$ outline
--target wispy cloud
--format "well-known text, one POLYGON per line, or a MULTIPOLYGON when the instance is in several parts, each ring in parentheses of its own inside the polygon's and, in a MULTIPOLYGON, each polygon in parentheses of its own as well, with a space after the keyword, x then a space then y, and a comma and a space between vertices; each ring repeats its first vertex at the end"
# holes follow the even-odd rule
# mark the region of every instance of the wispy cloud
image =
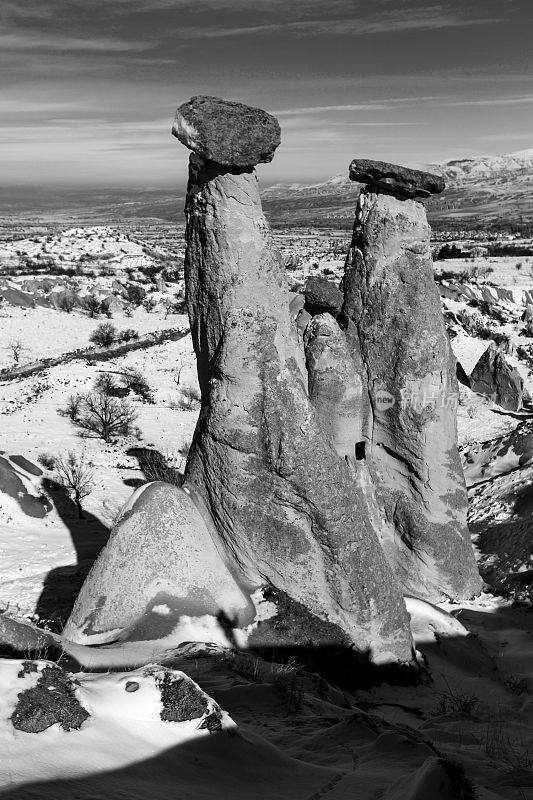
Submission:
POLYGON ((323 35, 356 36, 431 30, 450 28, 492 25, 503 21, 503 17, 478 17, 472 18, 444 10, 441 5, 419 9, 408 8, 391 12, 384 12, 369 18, 364 16, 335 19, 324 18, 281 22, 244 26, 191 26, 182 28, 176 33, 191 38, 218 38, 276 34, 280 35, 311 36, 323 35))
POLYGON ((336 112, 370 111, 377 110, 390 110, 391 106, 380 103, 370 103, 366 104, 346 104, 332 105, 297 107, 289 109, 276 110, 271 113, 281 117, 285 116, 308 115, 336 112))
POLYGON ((443 103, 443 105, 450 107, 491 106, 501 106, 524 105, 533 103, 533 95, 524 95, 526 96, 502 97, 496 97, 484 99, 452 101, 443 103))
POLYGON ((72 52, 76 51, 97 52, 112 52, 135 51, 152 48, 151 42, 120 39, 90 37, 86 38, 67 36, 56 34, 33 33, 25 32, 23 33, 6 33, 0 34, 0 47, 4 52, 13 51, 28 51, 45 50, 54 52, 63 51, 72 52))

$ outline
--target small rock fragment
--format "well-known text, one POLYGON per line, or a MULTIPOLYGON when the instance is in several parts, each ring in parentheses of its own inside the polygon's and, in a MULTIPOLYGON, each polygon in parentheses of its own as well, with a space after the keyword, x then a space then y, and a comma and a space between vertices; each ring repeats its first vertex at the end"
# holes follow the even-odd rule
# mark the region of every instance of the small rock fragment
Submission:
POLYGON ((312 316, 327 312, 336 318, 342 307, 344 298, 342 293, 332 282, 325 278, 317 277, 310 277, 307 281, 305 288, 305 308, 312 316))

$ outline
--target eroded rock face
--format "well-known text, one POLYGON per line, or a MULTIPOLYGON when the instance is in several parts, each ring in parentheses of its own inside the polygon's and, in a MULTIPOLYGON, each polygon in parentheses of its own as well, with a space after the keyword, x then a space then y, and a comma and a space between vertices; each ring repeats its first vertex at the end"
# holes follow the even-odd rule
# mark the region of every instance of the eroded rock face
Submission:
POLYGON ((523 397, 523 380, 517 370, 508 363, 503 354, 492 341, 476 364, 470 375, 462 374, 459 379, 473 391, 485 396, 506 410, 517 411, 522 407, 523 397))
POLYGON ((455 364, 447 338, 437 289, 434 283, 425 208, 418 202, 366 189, 360 195, 352 244, 346 264, 344 282, 345 302, 339 319, 355 349, 359 351, 368 377, 368 392, 372 413, 368 464, 387 515, 397 534, 394 543, 388 537, 385 549, 394 572, 406 593, 434 601, 447 597, 464 598, 476 594, 481 586, 466 524, 467 496, 457 447, 455 406, 457 401, 455 364))
POLYGON ((196 96, 178 108, 173 126, 172 133, 187 147, 205 159, 211 160, 223 165, 245 167, 272 160, 275 150, 280 143, 280 127, 278 121, 271 115, 260 109, 210 96, 196 96))
MULTIPOLYGON (((261 208, 256 174, 225 169, 192 155, 187 200, 187 249, 185 267, 188 307, 203 402, 186 469, 185 486, 192 484, 202 497, 228 550, 252 588, 270 583, 322 620, 331 623, 330 632, 334 639, 340 629, 355 648, 375 661, 411 660, 411 643, 403 601, 379 544, 375 522, 365 510, 366 499, 356 490, 357 468, 339 455, 349 434, 338 427, 337 449, 324 431, 319 412, 309 400, 307 370, 289 312, 289 296, 280 259, 261 208)), ((323 391, 351 414, 357 413, 341 386, 323 391)), ((314 381, 318 387, 320 367, 316 365, 314 381)), ((333 339, 340 342, 340 331, 332 330, 333 339)), ((355 392, 359 391, 356 378, 352 375, 355 392)))
POLYGON ((71 641, 88 644, 112 641, 118 638, 143 639, 161 638, 177 630, 185 618, 200 619, 207 615, 216 619, 220 614, 237 625, 245 625, 252 621, 255 610, 249 597, 238 584, 224 558, 224 551, 206 513, 202 513, 201 501, 196 502, 191 493, 171 485, 156 482, 147 485, 136 492, 122 511, 108 542, 93 566, 80 592, 64 631, 64 636, 71 641))

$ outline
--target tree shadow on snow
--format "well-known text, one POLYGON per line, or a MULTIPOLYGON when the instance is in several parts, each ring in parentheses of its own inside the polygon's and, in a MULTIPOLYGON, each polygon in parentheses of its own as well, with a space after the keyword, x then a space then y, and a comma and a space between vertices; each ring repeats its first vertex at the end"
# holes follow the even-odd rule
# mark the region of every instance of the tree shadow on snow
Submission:
POLYGON ((60 632, 69 616, 77 596, 89 571, 109 537, 109 531, 97 517, 84 510, 84 519, 79 518, 78 511, 67 490, 54 481, 45 478, 43 486, 53 500, 54 505, 63 522, 68 529, 76 552, 76 564, 54 568, 47 574, 35 611, 41 621, 46 620, 49 628, 54 631, 60 632))

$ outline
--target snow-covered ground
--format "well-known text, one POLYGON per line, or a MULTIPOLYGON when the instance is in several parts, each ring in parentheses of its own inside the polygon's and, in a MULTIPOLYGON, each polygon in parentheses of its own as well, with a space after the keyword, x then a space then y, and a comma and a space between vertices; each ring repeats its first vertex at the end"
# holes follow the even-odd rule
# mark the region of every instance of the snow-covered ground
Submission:
MULTIPOLYGON (((313 678, 295 661, 290 668, 278 669, 253 654, 237 656, 220 647, 175 650, 177 642, 160 642, 160 651, 116 644, 88 652, 76 671, 76 696, 91 715, 78 731, 64 731, 56 724, 40 735, 13 730, 10 721, 19 693, 36 682, 35 672, 20 678, 21 661, 0 659, 0 785, 6 797, 220 798, 308 800, 371 800, 451 800, 462 798, 525 800, 533 797, 530 689, 532 678, 530 607, 511 598, 523 598, 532 581, 533 433, 529 434, 528 412, 506 413, 462 386, 458 411, 459 439, 470 496, 470 517, 475 546, 487 580, 494 576, 494 589, 509 589, 508 598, 488 592, 470 603, 436 608, 416 600, 407 600, 419 659, 428 667, 419 685, 396 686, 386 682, 366 689, 339 689, 333 680, 313 678), (163 722, 160 718, 161 700, 152 681, 138 666, 139 653, 144 661, 160 661, 189 675, 229 713, 226 729, 215 734, 186 723, 163 722), (459 768, 463 767, 477 794, 461 785, 459 768), (127 681, 140 683, 137 692, 125 691, 127 681)), ((144 478, 137 452, 143 448, 160 452, 170 465, 182 470, 196 421, 197 403, 187 409, 183 389, 198 388, 190 335, 104 362, 72 361, 26 379, 0 382, 0 456, 14 469, 29 495, 48 494, 52 508, 42 519, 26 515, 17 498, 0 493, 0 606, 19 618, 33 618, 58 630, 118 511, 144 478), (153 391, 154 404, 130 397, 137 414, 135 434, 107 443, 85 435, 62 413, 69 395, 89 390, 102 371, 116 376, 133 367, 141 370, 153 391), (51 486, 54 470, 36 476, 9 458, 21 455, 35 465, 43 453, 57 455, 84 452, 94 472, 93 490, 83 502, 87 519, 78 521, 75 505, 51 486)), ((9 342, 19 339, 24 347, 23 362, 87 347, 91 333, 101 322, 76 309, 70 314, 43 307, 25 309, 4 305, 0 311, 0 351, 3 366, 9 363, 9 342)), ((131 317, 116 311, 111 322, 120 330, 133 327, 140 333, 187 326, 185 316, 136 308, 131 317)), ((485 323, 527 345, 533 340, 521 334, 522 302, 497 301, 509 319, 502 324, 485 316, 485 323)), ((300 282, 309 274, 340 275, 343 262, 326 258, 300 264, 290 275, 300 282)), ((496 266, 490 278, 505 288, 533 289, 532 278, 516 284, 514 261, 496 266)), ((457 330, 463 360, 475 363, 488 341, 457 330)), ((448 312, 473 311, 467 297, 456 293, 442 302, 448 312)), ((533 394, 527 365, 515 355, 509 356, 533 394)))

